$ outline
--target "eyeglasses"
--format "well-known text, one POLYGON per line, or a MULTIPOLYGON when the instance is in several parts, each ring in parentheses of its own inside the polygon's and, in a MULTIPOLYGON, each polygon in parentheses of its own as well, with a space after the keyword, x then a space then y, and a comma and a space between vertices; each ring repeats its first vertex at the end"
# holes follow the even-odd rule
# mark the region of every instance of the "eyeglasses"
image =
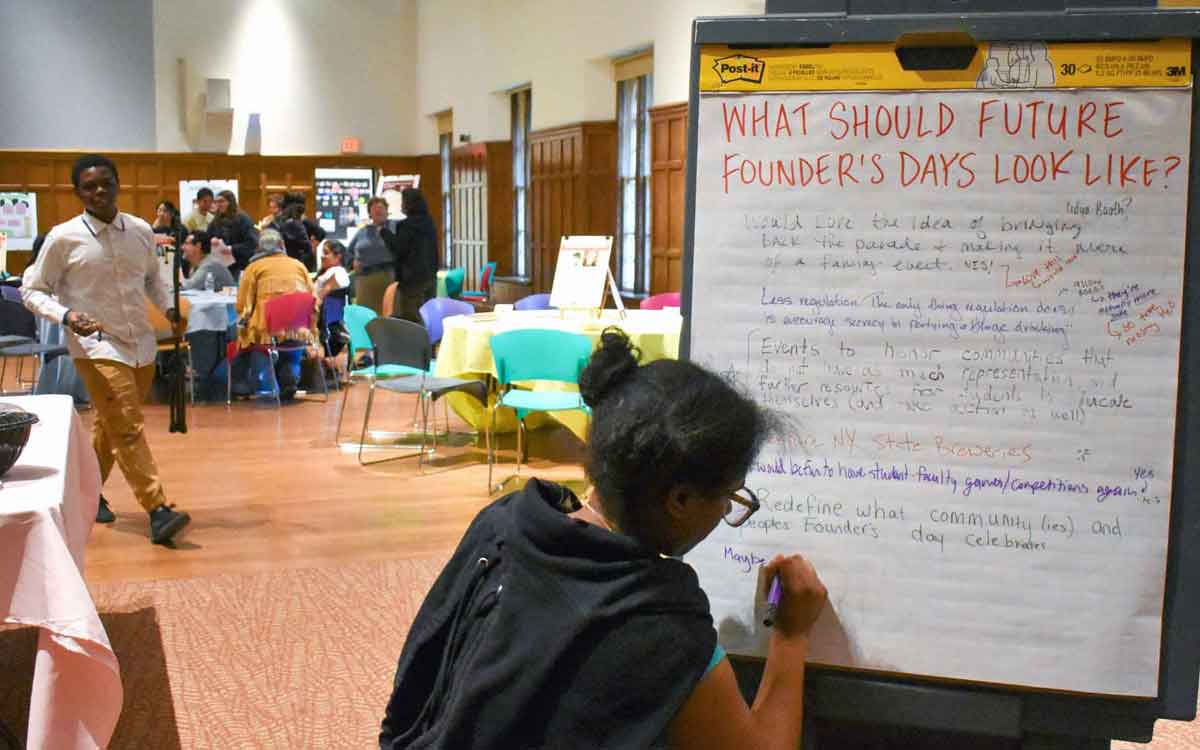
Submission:
POLYGON ((737 527, 742 525, 756 512, 761 508, 761 504, 755 493, 744 486, 736 491, 727 495, 726 501, 727 505, 723 519, 730 527, 737 527))

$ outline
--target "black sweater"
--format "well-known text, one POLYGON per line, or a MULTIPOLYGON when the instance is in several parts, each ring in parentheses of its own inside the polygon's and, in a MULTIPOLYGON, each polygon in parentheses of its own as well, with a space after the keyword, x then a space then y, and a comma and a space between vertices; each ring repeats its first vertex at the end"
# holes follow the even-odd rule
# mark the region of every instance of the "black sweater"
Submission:
POLYGON ((237 271, 243 270, 257 250, 259 235, 255 222, 246 213, 239 210, 232 218, 219 215, 210 223, 208 232, 215 237, 220 237, 231 250, 235 260, 230 269, 237 271))
POLYGON ((431 216, 424 213, 411 215, 397 223, 393 231, 384 230, 380 233, 394 259, 396 278, 402 288, 435 286, 438 263, 437 252, 437 232, 431 216))
POLYGON ((717 642, 707 601, 690 566, 661 556, 630 539, 564 515, 580 506, 574 495, 560 486, 534 479, 522 490, 495 501, 476 517, 452 558, 432 588, 414 622, 401 655, 379 742, 383 750, 410 748, 449 750, 524 750, 534 748, 650 748, 659 745, 669 725, 706 670, 717 642))

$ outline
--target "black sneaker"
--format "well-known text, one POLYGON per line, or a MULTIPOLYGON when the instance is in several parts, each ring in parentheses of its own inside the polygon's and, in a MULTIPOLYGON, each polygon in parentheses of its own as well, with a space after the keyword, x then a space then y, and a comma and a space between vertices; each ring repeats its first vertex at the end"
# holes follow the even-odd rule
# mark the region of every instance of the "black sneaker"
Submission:
POLYGON ((109 505, 106 499, 101 495, 99 500, 99 504, 96 515, 96 522, 106 524, 115 522, 116 518, 109 505))
POLYGON ((165 544, 171 541, 173 537, 185 528, 190 521, 190 516, 185 512, 175 510, 164 504, 149 513, 150 517, 150 537, 153 544, 165 544))

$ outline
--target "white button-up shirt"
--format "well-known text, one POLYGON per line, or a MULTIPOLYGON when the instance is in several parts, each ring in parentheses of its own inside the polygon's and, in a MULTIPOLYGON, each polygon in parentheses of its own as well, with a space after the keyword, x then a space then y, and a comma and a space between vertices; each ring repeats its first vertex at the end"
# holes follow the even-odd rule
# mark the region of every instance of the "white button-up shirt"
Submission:
POLYGON ((55 322, 62 322, 68 311, 86 313, 100 322, 103 333, 82 337, 65 327, 71 357, 112 360, 136 367, 154 363, 157 347, 156 336, 147 316, 145 298, 164 310, 172 306, 168 290, 159 274, 152 229, 143 219, 119 212, 110 225, 87 213, 56 226, 48 233, 36 262, 25 271, 21 291, 24 304, 34 312, 55 322))

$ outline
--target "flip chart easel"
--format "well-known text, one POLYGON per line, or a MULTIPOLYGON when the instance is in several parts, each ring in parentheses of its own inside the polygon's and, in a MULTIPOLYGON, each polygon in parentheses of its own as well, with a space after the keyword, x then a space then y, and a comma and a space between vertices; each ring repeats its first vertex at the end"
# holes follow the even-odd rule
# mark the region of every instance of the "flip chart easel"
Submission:
MULTIPOLYGON (((1195 715, 1200 649, 1193 633, 1200 632, 1200 515, 1193 497, 1200 489, 1198 471, 1185 458, 1188 444, 1197 436, 1197 421, 1187 407, 1200 397, 1200 276, 1192 263, 1182 271, 1185 243, 1175 244, 1172 258, 1149 259, 1171 241, 1151 242, 1152 229, 1107 223, 1125 210, 1167 212, 1151 222, 1146 213, 1127 219, 1146 227, 1174 221, 1178 238, 1184 225, 1178 213, 1185 210, 1188 216, 1199 215, 1194 157, 1186 152, 1197 131, 1193 92, 1179 93, 1178 79, 1191 77, 1193 57, 1188 49, 1158 70, 1158 78, 1146 73, 1151 58, 1112 43, 1110 55, 1092 49, 1087 61, 1070 55, 1087 54, 1088 44, 1073 45, 1060 56, 1055 42, 1111 39, 1179 39, 1181 45, 1200 36, 1200 15, 1191 10, 1111 10, 1111 5, 1041 2, 1022 5, 1020 13, 995 13, 994 2, 768 2, 768 11, 788 14, 763 19, 698 19, 692 52, 692 94, 690 95, 683 354, 727 372, 761 398, 774 387, 776 402, 803 405, 817 416, 860 398, 858 412, 847 412, 846 428, 883 442, 872 446, 871 461, 853 462, 847 456, 847 434, 842 435, 841 455, 829 448, 838 438, 805 433, 803 425, 784 441, 785 447, 765 454, 751 476, 780 475, 765 481, 773 489, 768 511, 780 525, 770 533, 783 534, 789 546, 805 551, 806 532, 781 531, 787 512, 810 501, 806 488, 853 487, 860 469, 866 476, 859 494, 883 507, 876 519, 882 541, 872 552, 859 554, 855 569, 836 565, 836 560, 821 569, 832 572, 828 581, 836 606, 848 607, 848 623, 863 633, 879 633, 872 617, 892 618, 900 635, 892 646, 876 641, 854 641, 855 632, 844 633, 841 655, 821 661, 841 669, 813 669, 806 716, 827 719, 1019 739, 1025 747, 1102 747, 1112 738, 1147 741, 1157 718, 1191 719, 1195 715), (925 415, 944 374, 934 344, 887 352, 883 331, 873 339, 872 325, 917 320, 907 329, 948 334, 966 308, 952 312, 930 299, 963 297, 963 290, 987 287, 969 274, 1009 274, 995 279, 996 299, 973 299, 966 329, 953 328, 957 336, 970 336, 972 324, 993 336, 987 357, 1023 356, 1043 345, 1024 346, 1036 334, 1063 337, 1064 350, 1094 362, 1078 348, 1090 333, 1082 329, 1098 320, 1115 325, 1113 340, 1125 351, 1146 340, 1135 337, 1152 300, 1140 296, 1149 290, 1122 288, 1125 281, 1136 286, 1135 270, 1159 261, 1164 275, 1173 279, 1172 302, 1179 306, 1169 315, 1175 339, 1131 369, 1167 373, 1169 387, 1157 389, 1173 401, 1156 406, 1162 417, 1127 427, 1162 449, 1148 457, 1165 463, 1168 476, 1156 494, 1164 510, 1160 513, 1132 508, 1122 531, 1138 516, 1136 542, 1149 549, 1157 542, 1167 552, 1156 563, 1160 573, 1158 590, 1150 573, 1142 581, 1146 587, 1130 594, 1148 599, 1155 619, 1136 641, 1158 669, 1125 692, 1120 681, 1040 669, 1037 660, 1067 654, 1076 644, 1044 638, 989 652, 987 637, 977 641, 981 660, 996 659, 997 665, 975 664, 952 646, 936 653, 937 636, 904 630, 904 611, 894 603, 887 611, 870 611, 872 599, 887 600, 894 577, 872 589, 872 581, 883 573, 910 572, 930 580, 936 570, 957 591, 936 599, 911 601, 915 621, 924 615, 918 608, 942 608, 948 616, 994 623, 1000 634, 1020 632, 1023 598, 1032 624, 1036 609, 1063 622, 1064 631, 1084 632, 1088 624, 1071 604, 1071 588, 1042 597, 1033 589, 1055 572, 1069 571, 1071 558, 1120 559, 1100 546, 1088 548, 1068 530, 1055 539, 1056 520, 1038 517, 1036 534, 1030 521, 1048 495, 1060 498, 1087 483, 1088 500, 1077 506, 1089 512, 1132 507, 1112 501, 1104 465, 1084 469, 1066 465, 1066 458, 1046 459, 1064 446, 1037 434, 1044 428, 1031 424, 1026 431, 1035 438, 1013 446, 994 444, 978 433, 959 440, 954 434, 974 414, 947 412, 944 425, 925 415), (1104 88, 1120 85, 1121 76, 1144 76, 1138 84, 1127 83, 1129 95, 1109 96, 1107 100, 1128 102, 1128 149, 1112 146, 1102 152, 1120 159, 1120 151, 1136 151, 1141 158, 1183 143, 1172 187, 1157 183, 1157 192, 1144 194, 1127 185, 1104 185, 1094 191, 1063 187, 1070 179, 1089 188, 1096 173, 1085 173, 1084 156, 1096 152, 1087 125, 1080 126, 1077 108, 1073 136, 1079 143, 1058 142, 1057 158, 1076 147, 1054 174, 1063 180, 1001 174, 1000 165, 1012 166, 1016 155, 1028 162, 1033 151, 1003 146, 1004 136, 988 137, 987 109, 964 130, 962 113, 985 102, 1065 107, 1077 86, 1066 84, 1104 76, 1104 88), (891 502, 893 490, 878 490, 884 482, 934 484, 935 473, 921 479, 921 467, 936 467, 944 488, 977 452, 1001 467, 1007 455, 1013 462, 1003 473, 991 511, 979 516, 979 528, 951 529, 960 542, 970 534, 985 555, 1012 539, 1021 553, 1071 550, 1049 568, 1029 576, 1014 557, 986 557, 997 580, 1011 575, 1009 598, 1000 587, 983 588, 991 598, 980 598, 963 572, 978 563, 939 566, 937 555, 908 544, 897 531, 900 505, 925 514, 911 525, 925 538, 930 526, 944 521, 970 526, 973 500, 947 492, 939 522, 931 523, 931 510, 919 486, 904 503, 891 502), (880 391, 869 386, 895 387, 901 372, 921 380, 912 386, 913 423, 922 428, 920 435, 895 429, 898 420, 891 422, 865 407, 880 391), (988 327, 1007 323, 1027 303, 1036 312, 1042 290, 1065 291, 1053 304, 1065 304, 1068 296, 1092 307, 1079 313, 1079 329, 1051 325, 1049 318, 1005 330, 988 327), (1028 242, 1048 225, 1022 215, 1030 204, 1042 205, 1028 197, 1045 197, 1052 222, 1068 215, 1075 192, 1087 195, 1062 252, 1065 222, 1056 225, 1058 249, 1028 242), (882 90, 879 79, 870 76, 870 56, 885 44, 909 85, 891 88, 883 121, 872 107, 885 100, 868 93, 882 90), (831 156, 819 161, 798 134, 805 126, 824 133, 821 147, 846 135, 831 114, 844 114, 847 129, 872 139, 870 148, 827 148, 831 156), (858 392, 815 394, 803 390, 833 373, 857 366, 858 392), (730 201, 742 200, 740 218, 744 221, 742 241, 724 214, 714 221, 714 191, 729 190, 730 201), (1191 122, 1182 132, 1138 127, 1160 106, 1191 122), (878 360, 863 365, 837 361, 876 343, 877 358, 914 356, 917 359, 888 365, 890 376, 878 360), (1041 459, 1031 447, 1031 462, 1043 469, 1039 479, 1047 482, 1033 486, 1019 472, 1026 442, 1043 444, 1041 459), (1007 654, 1022 662, 1032 682, 1003 679, 1004 666, 996 655, 1007 654), (802 55, 838 52, 831 44, 868 45, 832 64, 830 58, 815 61, 802 55), (713 128, 739 130, 720 153, 713 153, 713 128), (728 337, 727 350, 739 349, 742 360, 720 360, 713 340, 728 337), (904 639, 929 657, 914 668, 903 652, 904 639), (1116 307, 1092 301, 1094 280, 1104 284, 1116 307), (737 321, 739 313, 754 317, 756 329, 713 323, 714 318, 737 321), (933 152, 941 152, 939 138, 962 147, 945 154, 948 162, 926 161, 933 152), (912 136, 898 144, 896 129, 902 116, 911 115, 912 136), (1112 258, 1092 261, 1104 253, 1135 256, 1129 274, 1112 258), (1131 293, 1147 304, 1130 314, 1122 303, 1131 293), (937 257, 944 250, 954 253, 955 270, 944 269, 937 257), (883 187, 869 201, 870 191, 857 187, 877 178, 883 187), (757 113, 768 91, 787 91, 757 113), (757 242, 757 264, 738 254, 757 242), (1081 258, 1104 272, 1084 273, 1075 264, 1081 258), (785 145, 772 154, 762 139, 779 138, 785 145), (968 171, 990 188, 966 192, 972 183, 968 171), (937 274, 937 282, 913 281, 914 274, 937 274), (972 241, 957 234, 976 230, 988 235, 972 241), (941 90, 945 95, 935 98, 905 91, 941 90), (806 207, 844 205, 819 215, 806 207), (839 202, 828 200, 831 191, 847 185, 839 202), (1010 519, 1022 532, 995 530, 1010 519), (730 263, 714 282, 713 263, 730 263), (954 246, 930 251, 948 235, 954 246), (937 211, 939 193, 946 196, 947 211, 937 211), (973 272, 960 263, 984 260, 973 272), (861 304, 869 311, 860 315, 846 310, 861 304), (1121 327, 1132 322, 1133 344, 1121 327), (740 278, 752 277, 753 283, 737 286, 740 278), (912 286, 913 300, 900 293, 912 286), (1110 697, 1116 691, 1138 698, 1110 697), (782 274, 800 281, 778 282, 782 274), (892 220, 909 222, 903 231, 892 220), (936 36, 953 28, 954 37, 936 36), (980 217, 973 227, 967 213, 980 217), (1116 238, 1128 236, 1127 248, 1116 238)), ((754 582, 709 591, 722 639, 749 645, 753 653, 754 631, 722 628, 738 623, 736 599, 750 597, 754 582)), ((746 552, 734 537, 721 537, 722 548, 704 551, 697 563, 702 582, 722 555, 734 564, 754 565, 754 545, 746 552)), ((865 525, 843 517, 836 491, 829 498, 817 497, 799 523, 840 528, 843 520, 852 528, 865 525)), ((1079 434, 1103 443, 1121 420, 1090 429, 1047 434, 1079 434)), ((826 627, 813 649, 824 656, 836 652, 836 630, 826 627)), ((1117 529, 1088 515, 1088 534, 1099 535, 1117 529)), ((1111 567, 1114 592, 1128 581, 1130 571, 1111 567)), ((994 408, 985 402, 1001 391, 986 391, 973 408, 994 408)), ((742 660, 735 666, 750 673, 761 666, 742 660)), ((947 343, 943 348, 964 355, 962 343, 947 343)), ((1051 392, 1055 385, 1045 369, 1041 383, 1051 392)), ((1111 126, 1101 137, 1120 140, 1117 128, 1111 126)), ((1045 131, 1037 145, 1054 150, 1045 131)), ((1029 146, 1036 136, 1022 134, 1019 146, 1029 146)), ((844 545, 849 558, 856 543, 852 539, 844 545)), ((1018 435, 1016 427, 996 436, 1018 435)), ((806 736, 806 747, 822 746, 806 736)), ((1058 312, 1064 322, 1076 313, 1058 312)), ((955 394, 967 387, 960 377, 955 394)), ((1024 398, 1020 387, 1010 392, 1024 398)))

